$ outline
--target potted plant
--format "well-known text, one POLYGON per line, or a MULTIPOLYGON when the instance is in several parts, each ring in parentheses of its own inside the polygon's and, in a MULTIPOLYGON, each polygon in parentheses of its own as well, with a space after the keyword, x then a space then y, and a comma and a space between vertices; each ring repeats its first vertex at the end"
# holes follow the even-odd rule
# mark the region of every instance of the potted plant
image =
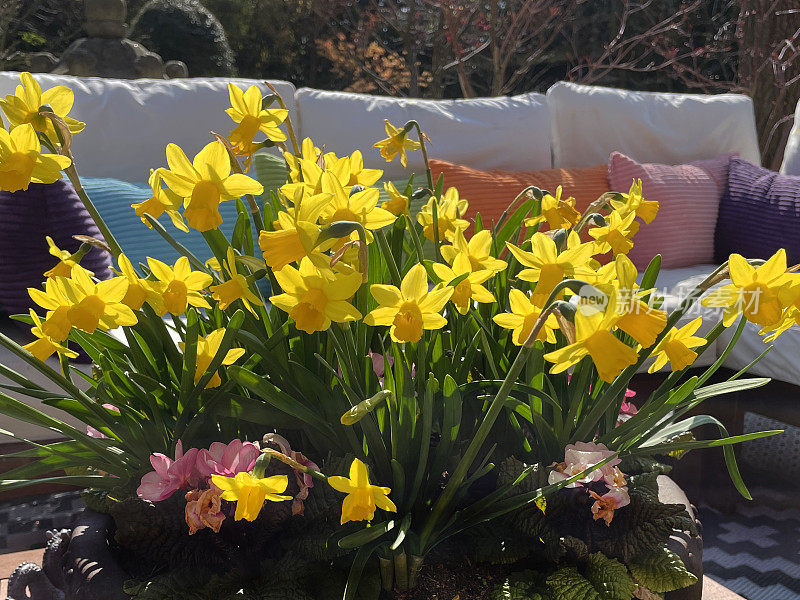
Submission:
MULTIPOLYGON (((67 439, 23 452, 34 461, 4 475, 0 490, 42 481, 83 487, 89 508, 83 529, 101 541, 87 549, 87 537, 53 536, 41 587, 54 586, 73 598, 109 597, 388 598, 654 598, 697 582, 668 544, 671 535, 696 528, 687 502, 659 500, 660 475, 685 451, 720 446, 736 489, 748 497, 730 445, 777 432, 730 436, 713 416, 685 416, 708 397, 765 384, 765 378, 708 383, 722 359, 697 376, 686 371, 725 328, 738 322, 728 351, 749 319, 778 334, 793 323, 800 288, 781 251, 765 263, 733 256, 667 315, 654 289, 661 258, 655 257, 641 278, 627 256, 639 219, 651 220, 659 207, 643 198, 640 186, 604 196, 581 215, 572 200, 531 187, 521 192, 497 223, 464 220, 467 201, 430 175, 400 191, 388 183, 389 200, 379 204, 380 171, 364 168, 360 151, 342 158, 296 138, 282 98, 230 85, 232 132, 215 138, 191 160, 174 144, 165 149, 168 167, 152 171, 152 198, 132 209, 182 255, 173 265, 152 258, 133 266, 83 190, 70 151, 71 131, 65 115, 24 103, 32 78, 23 75, 24 86, 3 104, 11 132, 0 131, 0 182, 30 178, 21 161, 63 169, 98 224, 117 267, 113 278, 98 282, 71 256, 69 268, 29 292, 42 311, 16 317, 31 324, 35 341, 23 347, 0 334, 0 343, 53 383, 48 390, 1 366, 7 390, 41 400, 85 422, 85 433, 0 392, 1 412, 56 431, 67 439), (261 147, 280 147, 286 162, 287 183, 268 195, 242 168, 261 147), (728 276, 733 281, 702 301, 725 305, 724 317, 705 336, 696 336, 701 319, 678 325, 695 301, 728 276), (632 376, 654 358, 653 369, 670 366, 665 382, 634 410, 625 394, 632 376), (194 256, 166 228, 199 229, 208 243, 209 256, 194 256), (219 230, 219 202, 237 202, 238 218, 230 240, 219 230), (70 366, 67 340, 80 346, 95 363, 90 375, 70 366), (695 440, 691 430, 708 422, 719 426, 719 439, 695 440), (758 309, 740 301, 757 287, 762 295, 758 309), (86 557, 100 567, 92 574, 74 566, 86 557), (60 358, 60 373, 43 361, 55 353, 60 358), (425 204, 415 217, 409 214, 410 198, 425 204)), ((412 121, 398 128, 386 122, 387 138, 374 144, 388 161, 427 148, 421 125, 412 121)))

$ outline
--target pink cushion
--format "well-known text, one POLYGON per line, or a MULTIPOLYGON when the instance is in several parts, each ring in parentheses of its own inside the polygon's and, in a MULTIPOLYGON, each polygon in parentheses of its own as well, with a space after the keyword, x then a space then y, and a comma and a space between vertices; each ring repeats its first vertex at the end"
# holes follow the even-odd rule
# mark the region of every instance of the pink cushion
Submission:
POLYGON ((714 257, 714 235, 720 201, 725 189, 731 154, 674 166, 649 163, 639 163, 621 153, 615 152, 610 156, 609 171, 610 190, 627 193, 634 179, 641 179, 644 199, 661 203, 658 215, 650 224, 640 223, 640 228, 634 239, 634 246, 628 255, 639 270, 645 269, 655 254, 662 254, 662 268, 674 268, 711 263, 714 257))

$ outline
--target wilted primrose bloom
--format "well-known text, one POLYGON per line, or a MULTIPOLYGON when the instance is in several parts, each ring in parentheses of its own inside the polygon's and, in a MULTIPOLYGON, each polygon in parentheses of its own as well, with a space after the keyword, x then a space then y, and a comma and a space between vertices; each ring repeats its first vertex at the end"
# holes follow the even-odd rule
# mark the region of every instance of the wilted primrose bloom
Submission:
POLYGON ((199 271, 192 271, 188 258, 181 256, 172 267, 154 258, 147 258, 149 268, 156 280, 146 282, 149 291, 148 300, 161 317, 168 312, 174 315, 180 315, 184 313, 189 305, 200 308, 210 309, 211 307, 201 293, 203 289, 209 286, 213 280, 211 276, 199 271))
POLYGON ((442 328, 448 322, 440 313, 453 294, 454 288, 447 286, 437 287, 429 292, 427 274, 423 265, 415 264, 403 278, 400 289, 392 285, 375 284, 370 287, 370 293, 380 306, 365 316, 364 323, 373 326, 390 326, 390 335, 394 342, 418 342, 421 338, 424 330, 432 330, 442 328))
POLYGON ((216 141, 208 144, 190 162, 181 148, 174 144, 167 145, 166 153, 169 170, 163 170, 161 176, 168 187, 183 199, 185 208, 183 215, 190 226, 202 232, 217 228, 223 222, 219 210, 220 202, 235 199, 247 194, 257 195, 263 193, 263 186, 253 179, 243 174, 233 173, 228 152, 222 142, 216 141))
POLYGON ((10 133, 0 126, 0 190, 11 192, 28 189, 30 183, 53 183, 61 177, 61 170, 70 166, 71 160, 64 156, 53 154, 42 154, 40 142, 32 125, 28 124, 16 126, 10 133))
POLYGON ((255 135, 260 131, 272 142, 282 142, 286 140, 286 135, 279 127, 286 119, 288 115, 288 110, 279 108, 269 109, 263 107, 263 94, 255 84, 244 91, 230 82, 228 86, 230 100, 232 107, 225 111, 238 126, 227 136, 239 156, 250 156, 259 148, 253 142, 255 135))
POLYGON ((417 220, 423 227, 423 234, 429 241, 434 241, 434 220, 433 211, 435 205, 437 213, 438 241, 442 242, 446 239, 452 239, 458 229, 464 230, 470 225, 463 217, 468 208, 468 200, 460 199, 458 191, 455 187, 451 187, 438 199, 432 196, 417 215, 417 220))
POLYGON ((372 485, 369 480, 368 470, 365 464, 358 459, 354 459, 349 470, 349 477, 337 476, 330 476, 327 480, 331 487, 339 492, 347 494, 342 505, 341 524, 351 521, 371 521, 377 508, 390 512, 396 512, 397 508, 388 496, 391 492, 391 488, 372 485))
POLYGON ((557 186, 555 195, 545 194, 541 201, 541 206, 540 215, 525 221, 525 225, 531 227, 546 221, 550 230, 564 229, 568 229, 577 223, 581 216, 580 212, 575 209, 576 202, 575 198, 570 196, 566 200, 562 200, 562 186, 557 186))
POLYGON ((0 99, 0 106, 10 122, 10 129, 14 129, 21 125, 30 124, 36 131, 44 134, 54 146, 58 143, 58 137, 50 119, 39 114, 40 108, 46 105, 50 107, 54 114, 62 118, 72 134, 78 133, 84 129, 85 124, 68 116, 74 102, 74 94, 67 86, 57 86, 42 92, 40 85, 29 72, 23 72, 20 76, 22 84, 17 86, 14 95, 7 95, 4 99, 0 99))
POLYGON ((270 302, 278 308, 288 313, 295 322, 297 329, 310 333, 327 330, 333 322, 346 322, 360 319, 362 315, 349 301, 362 284, 362 275, 357 272, 342 273, 316 267, 310 258, 303 258, 300 263, 299 270, 290 265, 274 273, 283 293, 271 297, 270 302))
POLYGON ((375 143, 372 148, 378 148, 385 161, 390 162, 399 154, 401 163, 403 167, 407 167, 407 151, 412 151, 419 150, 421 146, 420 142, 409 139, 409 135, 411 128, 407 126, 401 129, 396 128, 387 120, 385 120, 385 132, 388 137, 375 143))

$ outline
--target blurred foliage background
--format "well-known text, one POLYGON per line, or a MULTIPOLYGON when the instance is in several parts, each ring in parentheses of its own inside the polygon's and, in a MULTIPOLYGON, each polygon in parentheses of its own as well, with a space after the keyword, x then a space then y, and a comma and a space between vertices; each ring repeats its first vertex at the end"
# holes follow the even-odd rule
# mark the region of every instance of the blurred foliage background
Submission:
MULTIPOLYGON (((641 90, 746 93, 754 98, 765 166, 778 165, 800 93, 800 5, 794 0, 128 0, 130 36, 167 59, 185 60, 192 76, 236 74, 245 77, 287 79, 300 86, 415 97, 452 98, 544 91, 558 79, 641 90)), ((25 53, 37 50, 58 54, 81 35, 81 2, 77 0, 3 0, 0 10, 0 69, 25 69, 25 53)))

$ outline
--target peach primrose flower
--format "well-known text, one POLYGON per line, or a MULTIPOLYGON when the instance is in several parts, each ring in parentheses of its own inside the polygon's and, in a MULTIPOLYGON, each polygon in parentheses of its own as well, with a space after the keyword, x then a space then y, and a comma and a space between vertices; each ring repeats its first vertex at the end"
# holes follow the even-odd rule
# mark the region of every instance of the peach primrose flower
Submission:
MULTIPOLYGON (((566 446, 564 462, 560 463, 548 476, 548 484, 554 484, 579 474, 586 470, 617 454, 610 450, 602 443, 586 442, 578 442, 566 446)), ((599 481, 604 478, 604 472, 615 467, 622 461, 618 458, 613 458, 601 468, 596 469, 565 487, 574 488, 589 483, 599 481)))
POLYGON ((185 509, 185 516, 186 522, 189 527, 189 534, 192 535, 198 531, 207 527, 218 533, 225 516, 221 509, 221 490, 212 484, 210 488, 205 490, 192 490, 186 493, 185 497, 187 502, 185 509))
POLYGON ((617 489, 612 487, 607 493, 601 496, 593 491, 589 492, 591 497, 595 499, 591 509, 594 520, 603 519, 608 527, 611 523, 615 510, 624 507, 630 503, 630 498, 626 488, 617 489))

